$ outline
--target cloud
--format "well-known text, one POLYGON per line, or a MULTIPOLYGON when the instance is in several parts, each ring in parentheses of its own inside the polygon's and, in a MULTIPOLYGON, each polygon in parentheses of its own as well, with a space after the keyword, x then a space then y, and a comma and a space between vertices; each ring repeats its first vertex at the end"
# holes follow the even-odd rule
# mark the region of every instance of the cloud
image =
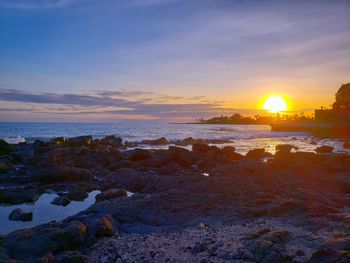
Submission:
POLYGON ((127 7, 146 7, 161 6, 171 4, 180 0, 115 0, 117 1, 111 0, 0 0, 0 8, 23 9, 39 9, 60 8, 75 5, 79 5, 83 4, 94 3, 108 2, 118 4, 127 7))
POLYGON ((47 93, 33 93, 12 89, 8 89, 0 88, 0 101, 7 103, 11 102, 11 108, 0 108, 0 112, 26 112, 46 114, 65 115, 98 115, 102 117, 121 118, 137 118, 137 117, 168 120, 181 117, 191 120, 204 117, 227 113, 231 114, 238 109, 224 107, 223 103, 207 100, 207 102, 202 102, 205 96, 194 96, 190 97, 174 96, 142 91, 99 91, 92 94, 69 94, 47 93))

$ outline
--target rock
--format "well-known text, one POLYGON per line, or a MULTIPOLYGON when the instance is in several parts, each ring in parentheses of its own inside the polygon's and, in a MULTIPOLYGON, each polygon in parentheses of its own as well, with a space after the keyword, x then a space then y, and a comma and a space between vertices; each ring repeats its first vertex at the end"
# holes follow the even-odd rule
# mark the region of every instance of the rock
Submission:
POLYGON ((211 148, 209 145, 205 144, 204 144, 200 143, 202 144, 193 144, 192 146, 192 150, 193 152, 204 153, 208 152, 212 149, 211 148))
POLYGON ((266 229, 263 229, 256 232, 251 233, 244 241, 244 247, 241 252, 242 252, 242 259, 246 259, 251 260, 255 262, 277 262, 289 262, 291 258, 290 257, 285 247, 285 243, 290 239, 288 231, 282 231, 266 229))
POLYGON ((118 146, 122 146, 122 139, 120 137, 116 137, 112 135, 113 136, 107 136, 104 138, 98 141, 99 144, 105 145, 118 146))
POLYGON ((85 146, 89 146, 92 142, 93 140, 92 136, 77 136, 79 137, 75 137, 67 139, 66 143, 70 146, 73 147, 85 146))
POLYGON ((165 145, 169 144, 169 142, 165 137, 161 137, 161 138, 153 140, 144 140, 141 142, 142 144, 155 145, 165 145))
POLYGON ((335 238, 327 239, 323 246, 324 247, 328 249, 337 250, 345 250, 350 251, 350 237, 338 237, 340 238, 335 238))
POLYGON ((66 206, 72 201, 68 198, 64 196, 59 196, 55 198, 51 203, 52 204, 65 207, 66 206))
POLYGON ((5 236, 2 242, 2 246, 6 249, 8 254, 14 259, 22 260, 25 262, 31 262, 31 259, 42 257, 50 253, 54 253, 59 251, 72 250, 78 249, 80 245, 84 242, 84 240, 87 235, 87 231, 86 227, 83 223, 76 221, 71 221, 66 223, 58 222, 60 223, 54 222, 28 229, 19 230, 11 233, 5 236))
POLYGON ((93 175, 89 169, 78 168, 74 167, 63 166, 54 164, 55 165, 42 166, 36 167, 34 172, 32 176, 34 180, 42 182, 51 182, 72 181, 80 181, 93 180, 94 176, 93 175))
POLYGON ((350 142, 347 142, 343 144, 343 148, 346 149, 350 149, 350 142))
POLYGON ((291 152, 292 149, 298 150, 298 147, 294 146, 290 144, 278 144, 280 145, 276 145, 275 150, 278 151, 289 152, 287 153, 291 152))
POLYGON ((151 153, 147 150, 141 149, 136 149, 131 151, 131 156, 130 154, 129 160, 134 161, 140 161, 152 158, 152 157, 151 153))
POLYGON ((75 189, 71 191, 70 191, 67 196, 68 199, 77 201, 81 201, 85 200, 88 196, 88 195, 85 190, 79 189, 75 189))
POLYGON ((188 137, 181 141, 176 141, 175 144, 177 145, 184 146, 196 144, 206 144, 206 141, 201 139, 195 139, 191 137, 188 137))
POLYGON ((31 203, 35 202, 38 199, 39 195, 38 189, 27 187, 25 188, 14 188, 2 189, 0 192, 0 203, 12 204, 31 203))
POLYGON ((64 252, 57 254, 54 257, 50 262, 51 263, 82 263, 86 262, 86 261, 83 255, 78 251, 64 251, 64 252))
POLYGON ((64 137, 57 137, 53 139, 50 141, 50 144, 57 144, 61 145, 66 143, 66 138, 64 137))
POLYGON ((329 146, 319 146, 321 147, 317 147, 315 151, 317 152, 315 153, 329 153, 333 152, 334 148, 335 147, 329 146))
POLYGON ((10 170, 10 167, 4 162, 0 162, 0 173, 5 173, 10 170))
POLYGON ((259 148, 261 149, 255 149, 248 151, 248 153, 246 155, 247 158, 256 159, 260 159, 266 157, 272 157, 272 154, 271 154, 267 152, 266 152, 264 148, 259 148))
POLYGON ((5 141, 1 139, 0 140, 0 152, 1 156, 3 154, 7 154, 13 152, 13 150, 12 146, 5 141))
POLYGON ((116 234, 118 230, 117 229, 117 223, 112 216, 113 215, 107 214, 81 214, 83 215, 79 215, 75 218, 84 223, 87 227, 88 238, 91 242, 92 241, 97 238, 105 236, 111 236, 116 234))
POLYGON ((17 208, 12 211, 9 216, 9 220, 14 221, 32 221, 33 215, 33 213, 31 212, 25 213, 21 208, 17 208))
POLYGON ((350 262, 350 253, 349 251, 335 250, 325 248, 321 248, 315 252, 307 262, 310 263, 323 263, 334 262, 343 263, 350 262))
POLYGON ((124 189, 109 189, 111 190, 104 191, 96 196, 96 201, 99 202, 105 200, 111 199, 115 197, 127 196, 127 191, 124 189))
POLYGON ((230 146, 226 146, 222 148, 220 152, 230 159, 233 160, 239 160, 244 158, 245 157, 235 152, 235 147, 230 146))

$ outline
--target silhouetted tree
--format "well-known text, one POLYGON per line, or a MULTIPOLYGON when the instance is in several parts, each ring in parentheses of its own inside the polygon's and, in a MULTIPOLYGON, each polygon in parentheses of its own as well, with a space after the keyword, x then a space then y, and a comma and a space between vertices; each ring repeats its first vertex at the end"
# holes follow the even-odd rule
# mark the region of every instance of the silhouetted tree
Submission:
POLYGON ((349 112, 350 114, 350 83, 346 84, 343 84, 337 92, 335 98, 336 96, 336 102, 333 103, 333 109, 337 111, 345 112, 349 112))

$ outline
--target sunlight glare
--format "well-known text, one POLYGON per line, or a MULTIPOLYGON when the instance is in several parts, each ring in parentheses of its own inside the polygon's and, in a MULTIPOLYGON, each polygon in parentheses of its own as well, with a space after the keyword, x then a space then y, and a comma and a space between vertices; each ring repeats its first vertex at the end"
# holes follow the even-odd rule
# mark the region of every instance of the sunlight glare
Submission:
POLYGON ((287 104, 285 100, 280 96, 272 96, 268 98, 267 98, 263 105, 263 109, 266 110, 276 113, 283 111, 285 111, 287 108, 287 104))

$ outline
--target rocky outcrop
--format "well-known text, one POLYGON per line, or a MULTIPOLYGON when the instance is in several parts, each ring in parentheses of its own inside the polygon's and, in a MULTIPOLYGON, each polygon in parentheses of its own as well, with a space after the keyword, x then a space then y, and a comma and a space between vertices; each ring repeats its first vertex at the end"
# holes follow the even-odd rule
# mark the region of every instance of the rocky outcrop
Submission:
POLYGON ((20 208, 18 208, 14 210, 9 214, 9 220, 16 221, 32 221, 33 215, 32 211, 27 213, 25 212, 20 208))
POLYGON ((333 152, 334 148, 335 147, 329 146, 319 146, 321 147, 317 147, 315 151, 318 153, 329 153, 333 152))

